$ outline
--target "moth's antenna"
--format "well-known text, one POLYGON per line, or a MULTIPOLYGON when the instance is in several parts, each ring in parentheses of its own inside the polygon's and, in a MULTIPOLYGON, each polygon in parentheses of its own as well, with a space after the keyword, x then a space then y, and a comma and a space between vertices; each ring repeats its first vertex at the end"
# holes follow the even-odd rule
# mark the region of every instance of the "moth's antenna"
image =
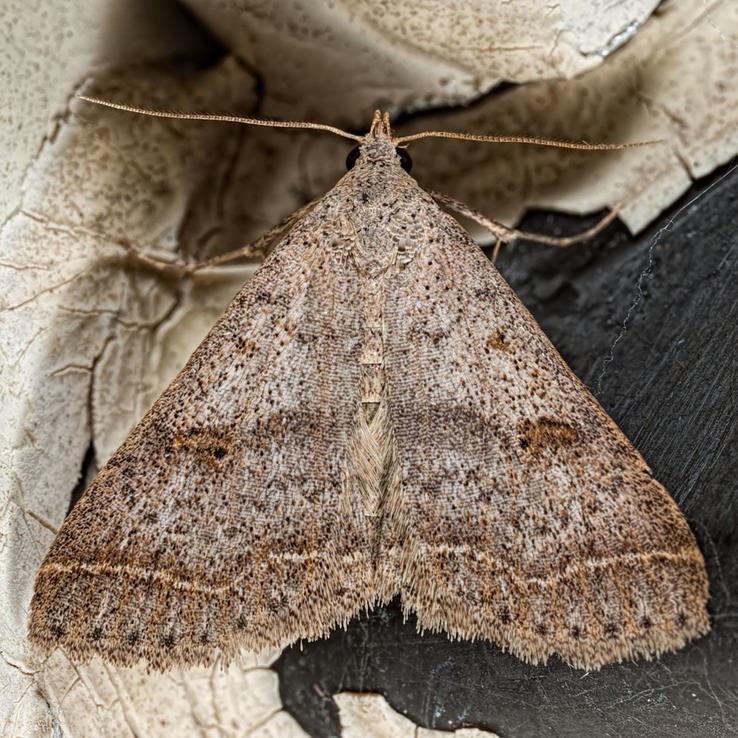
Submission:
MULTIPOLYGON (((324 131, 359 142, 363 141, 365 137, 351 133, 330 125, 309 122, 272 120, 228 115, 157 110, 108 101, 84 95, 76 96, 88 102, 116 109, 155 117, 175 119, 231 122, 277 128, 308 129, 324 131)), ((593 144, 589 143, 521 136, 480 135, 447 131, 427 131, 391 139, 395 145, 401 145, 425 138, 444 138, 493 143, 519 143, 571 149, 590 150, 619 150, 651 145, 660 141, 655 141, 615 144, 593 144)), ((386 115, 379 119, 377 110, 372 127, 372 132, 378 129, 379 123, 383 124, 389 134, 389 125, 386 115)))
POLYGON ((157 110, 108 101, 84 95, 77 95, 78 98, 96 104, 125 111, 161 118, 231 122, 280 128, 292 128, 320 130, 325 131, 360 142, 364 137, 350 133, 329 125, 307 122, 283 121, 215 114, 199 113, 189 113, 174 111, 157 110))
POLYGON ((593 144, 589 143, 521 136, 507 136, 483 135, 460 133, 449 131, 427 131, 394 139, 395 145, 400 145, 424 138, 449 138, 470 141, 496 143, 514 143, 531 144, 562 148, 588 150, 618 150, 639 147, 659 143, 659 140, 632 143, 612 144, 593 144))

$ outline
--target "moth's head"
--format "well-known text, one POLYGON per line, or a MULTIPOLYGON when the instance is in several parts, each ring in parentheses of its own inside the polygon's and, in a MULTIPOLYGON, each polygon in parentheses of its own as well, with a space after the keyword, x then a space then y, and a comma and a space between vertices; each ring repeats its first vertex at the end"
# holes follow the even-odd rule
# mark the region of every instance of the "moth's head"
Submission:
POLYGON ((382 160, 386 161, 388 157, 396 157, 401 168, 406 172, 410 172, 412 167, 412 159, 405 148, 394 146, 390 137, 373 137, 367 136, 365 140, 349 152, 346 159, 347 170, 352 170, 359 160, 370 164, 382 160))
POLYGON ((386 166, 399 164, 405 172, 410 172, 412 165, 412 160, 405 149, 397 146, 392 132, 389 113, 376 110, 373 119, 369 133, 359 139, 359 145, 350 151, 346 160, 347 169, 352 170, 358 163, 363 167, 377 164, 386 166))

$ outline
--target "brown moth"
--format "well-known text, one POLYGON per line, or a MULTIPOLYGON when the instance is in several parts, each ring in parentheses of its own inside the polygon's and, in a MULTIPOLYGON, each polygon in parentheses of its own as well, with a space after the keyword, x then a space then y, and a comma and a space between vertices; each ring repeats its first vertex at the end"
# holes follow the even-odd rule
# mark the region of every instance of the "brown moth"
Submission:
POLYGON ((399 595, 405 612, 416 612, 420 629, 443 630, 451 637, 489 639, 527 662, 545 662, 553 653, 580 669, 674 650, 710 629, 706 609, 708 587, 702 555, 683 515, 642 458, 562 359, 480 248, 404 170, 392 136, 387 116, 376 115, 370 133, 360 140, 355 166, 297 222, 240 292, 184 367, 100 473, 66 520, 38 572, 30 612, 30 640, 45 653, 61 646, 74 661, 97 655, 122 666, 144 659, 155 669, 230 661, 244 649, 257 650, 320 637, 362 612, 399 595))

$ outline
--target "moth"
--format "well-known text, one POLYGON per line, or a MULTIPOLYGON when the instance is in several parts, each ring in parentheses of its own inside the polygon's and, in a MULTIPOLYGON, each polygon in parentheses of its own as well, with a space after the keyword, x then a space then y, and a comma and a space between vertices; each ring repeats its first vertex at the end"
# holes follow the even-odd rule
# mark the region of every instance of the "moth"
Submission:
POLYGON ((556 655, 580 669, 671 651, 709 630, 704 559, 680 510, 635 449, 565 363, 478 245, 409 175, 402 140, 393 137, 387 115, 376 114, 369 134, 360 138, 349 172, 295 223, 226 310, 188 362, 99 474, 65 521, 37 574, 30 611, 29 640, 44 653, 60 646, 77 662, 96 656, 127 666, 143 659, 153 669, 231 661, 240 653, 323 636, 362 612, 399 595, 404 611, 416 613, 420 629, 445 631, 452 638, 487 639, 532 664, 556 655))

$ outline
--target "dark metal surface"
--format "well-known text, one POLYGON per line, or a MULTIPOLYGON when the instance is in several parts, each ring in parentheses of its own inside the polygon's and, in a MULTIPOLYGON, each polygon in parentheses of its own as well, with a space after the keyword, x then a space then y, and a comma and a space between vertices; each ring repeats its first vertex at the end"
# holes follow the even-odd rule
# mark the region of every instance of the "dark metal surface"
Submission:
MULTIPOLYGON (((498 266, 565 358, 641 452, 684 511, 706 557, 711 586, 712 633, 682 650, 655 661, 613 665, 591 673, 575 670, 555 658, 546 666, 528 666, 489 643, 451 642, 442 634, 417 635, 414 620, 404 623, 397 603, 366 615, 327 639, 287 649, 276 664, 285 706, 312 736, 340 736, 337 708, 331 696, 340 690, 381 692, 395 708, 423 726, 441 729, 474 726, 496 731, 502 738, 613 736, 620 738, 738 737, 738 564, 736 534, 738 523, 738 247, 735 222, 738 211, 738 171, 724 170, 699 183, 648 232, 634 240, 619 226, 612 227, 593 242, 564 251, 538 246, 519 246, 502 254, 498 266)), ((528 217, 522 228, 552 233, 578 231, 584 225, 574 219, 539 214, 528 217)))

